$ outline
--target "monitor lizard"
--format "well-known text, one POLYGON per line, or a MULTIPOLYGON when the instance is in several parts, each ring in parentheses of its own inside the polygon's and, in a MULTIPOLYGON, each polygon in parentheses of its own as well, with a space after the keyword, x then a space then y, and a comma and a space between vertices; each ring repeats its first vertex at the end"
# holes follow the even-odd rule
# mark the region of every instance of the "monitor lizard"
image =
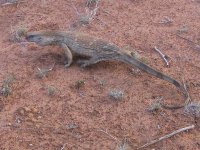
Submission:
MULTIPOLYGON (((101 61, 113 60, 117 61, 122 62, 131 66, 135 66, 151 75, 166 81, 173 84, 179 89, 183 92, 183 87, 179 82, 172 78, 152 68, 131 55, 131 52, 124 51, 114 44, 102 39, 91 36, 83 33, 67 31, 67 32, 63 31, 49 30, 41 30, 43 31, 25 32, 23 33, 25 38, 28 42, 33 42, 41 46, 52 45, 57 45, 64 49, 65 54, 67 61, 67 62, 64 67, 68 67, 72 64, 74 55, 75 56, 81 56, 81 58, 77 61, 80 66, 82 67, 86 67, 97 63, 101 61)), ((163 108, 170 108, 174 109, 183 107, 183 105, 179 106, 164 106, 163 104, 163 108)))

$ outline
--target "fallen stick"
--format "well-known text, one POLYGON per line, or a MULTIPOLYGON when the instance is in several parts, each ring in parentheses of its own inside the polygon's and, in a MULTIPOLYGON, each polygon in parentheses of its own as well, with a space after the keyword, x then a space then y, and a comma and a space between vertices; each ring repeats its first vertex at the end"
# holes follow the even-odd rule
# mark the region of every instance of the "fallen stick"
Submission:
POLYGON ((180 35, 181 34, 175 34, 182 39, 186 40, 187 41, 195 46, 195 49, 200 50, 200 45, 197 43, 187 38, 180 35))
POLYGON ((4 6, 18 3, 18 1, 16 0, 8 0, 4 2, 0 2, 3 3, 0 5, 4 6))
POLYGON ((187 130, 192 129, 196 126, 193 125, 183 128, 177 130, 171 133, 159 138, 159 139, 154 140, 149 143, 145 144, 142 146, 138 148, 137 149, 137 150, 140 149, 145 148, 156 143, 168 138, 169 138, 175 135, 176 134, 180 133, 187 130))
POLYGON ((180 35, 181 34, 177 34, 175 35, 193 44, 197 44, 196 45, 198 44, 193 41, 187 38, 180 35))
POLYGON ((99 129, 96 131, 102 132, 110 137, 116 141, 118 142, 116 143, 120 143, 120 142, 117 138, 110 134, 106 131, 99 129))
POLYGON ((166 64, 167 67, 169 67, 169 63, 167 59, 168 57, 165 55, 155 46, 154 48, 156 52, 157 51, 158 52, 166 64))
POLYGON ((192 101, 189 93, 187 89, 186 82, 184 81, 184 77, 182 80, 183 84, 184 91, 183 91, 186 97, 185 103, 185 107, 187 105, 192 101))
POLYGON ((48 69, 42 69, 38 67, 37 68, 39 72, 38 72, 37 76, 40 78, 46 77, 47 74, 51 71, 52 71, 55 65, 55 62, 52 67, 48 69))

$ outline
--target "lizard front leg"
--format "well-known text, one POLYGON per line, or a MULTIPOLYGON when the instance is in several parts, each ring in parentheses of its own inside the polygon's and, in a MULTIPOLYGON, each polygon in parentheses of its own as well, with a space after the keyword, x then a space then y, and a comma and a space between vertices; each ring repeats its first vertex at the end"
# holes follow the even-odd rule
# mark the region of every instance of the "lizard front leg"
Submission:
POLYGON ((64 52, 67 59, 67 64, 66 62, 65 67, 69 67, 72 63, 73 59, 73 57, 72 53, 66 44, 62 43, 60 45, 62 49, 63 47, 64 51, 64 52))

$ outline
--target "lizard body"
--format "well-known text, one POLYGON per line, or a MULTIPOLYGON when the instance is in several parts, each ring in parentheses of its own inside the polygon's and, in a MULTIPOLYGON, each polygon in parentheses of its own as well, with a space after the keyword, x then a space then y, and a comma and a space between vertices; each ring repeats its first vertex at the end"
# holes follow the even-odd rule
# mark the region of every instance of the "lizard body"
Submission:
POLYGON ((166 81, 175 85, 176 87, 181 88, 181 84, 177 81, 174 79, 150 67, 137 59, 127 52, 122 50, 114 44, 101 39, 90 36, 86 34, 74 32, 54 31, 48 30, 43 31, 27 32, 25 35, 26 40, 30 42, 33 42, 41 46, 52 45, 58 45, 62 48, 64 49, 65 54, 67 58, 67 63, 64 67, 69 67, 73 61, 73 56, 78 56, 85 57, 85 59, 80 59, 78 60, 78 64, 83 67, 86 67, 97 63, 101 61, 114 60, 122 62, 131 66, 135 66, 144 71, 156 77, 166 81))
POLYGON ((78 56, 85 57, 85 59, 79 59, 78 62, 82 67, 84 67, 101 62, 99 61, 114 60, 119 61, 127 64, 131 66, 135 66, 144 71, 156 77, 166 81, 175 85, 176 87, 181 88, 181 86, 179 82, 172 78, 154 69, 143 63, 134 57, 129 53, 120 49, 114 44, 101 39, 90 36, 89 35, 75 32, 54 31, 48 30, 43 31, 27 32, 25 35, 26 40, 30 42, 33 42, 41 46, 52 45, 59 45, 62 49, 63 47, 68 63, 64 66, 69 67, 73 61, 73 56, 78 56))
MULTIPOLYGON (((67 64, 65 64, 65 67, 69 67, 72 64, 74 55, 75 56, 81 56, 82 58, 78 60, 78 64, 82 67, 86 67, 97 63, 101 61, 105 61, 112 60, 119 61, 134 67, 135 66, 151 75, 166 81, 173 84, 179 89, 181 90, 186 97, 186 101, 187 103, 189 97, 179 82, 172 78, 152 68, 131 55, 131 51, 130 53, 121 49, 114 44, 98 38, 90 36, 86 34, 74 32, 54 31, 50 30, 46 30, 44 31, 27 32, 23 34, 23 35, 27 41, 36 43, 37 44, 41 46, 52 45, 57 45, 64 49, 65 55, 67 59, 67 64)), ((178 109, 184 107, 186 104, 174 106, 170 106, 163 104, 162 103, 162 107, 168 109, 178 109)))

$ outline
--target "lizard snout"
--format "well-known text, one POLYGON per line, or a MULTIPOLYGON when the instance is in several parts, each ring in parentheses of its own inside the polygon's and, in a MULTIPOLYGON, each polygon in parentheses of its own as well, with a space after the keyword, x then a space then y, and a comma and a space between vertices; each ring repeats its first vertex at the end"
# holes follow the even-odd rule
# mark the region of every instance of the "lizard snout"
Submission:
POLYGON ((25 38, 26 40, 30 42, 34 42, 38 43, 41 39, 40 37, 33 35, 27 35, 25 38))
POLYGON ((39 45, 44 46, 46 45, 46 42, 43 37, 36 35, 28 35, 24 38, 29 42, 33 42, 39 45))

